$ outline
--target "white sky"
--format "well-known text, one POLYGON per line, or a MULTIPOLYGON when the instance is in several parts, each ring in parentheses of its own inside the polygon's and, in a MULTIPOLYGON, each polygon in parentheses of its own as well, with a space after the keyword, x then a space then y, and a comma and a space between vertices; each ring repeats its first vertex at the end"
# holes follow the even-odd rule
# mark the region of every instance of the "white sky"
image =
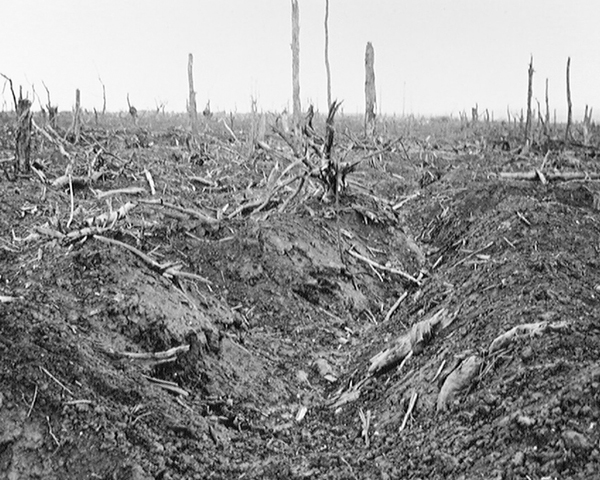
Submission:
MULTIPOLYGON (((126 93, 139 110, 154 109, 157 103, 166 103, 169 111, 184 111, 187 97, 187 53, 194 53, 194 77, 199 111, 210 98, 212 110, 249 111, 251 95, 257 98, 260 110, 281 110, 291 104, 291 9, 289 0, 0 0, 0 71, 30 92, 33 85, 45 104, 44 80, 61 111, 73 107, 75 89, 80 87, 84 109, 102 108, 102 92, 99 75, 107 88, 108 111, 126 110, 126 93)), ((550 105, 561 119, 565 111, 565 69, 567 57, 571 55, 571 87, 576 119, 580 120, 586 103, 596 108, 595 119, 600 118, 600 0, 330 0, 330 57, 334 98, 343 100, 345 113, 361 112, 364 104, 364 53, 367 40, 372 42, 375 50, 375 71, 378 100, 383 113, 411 113, 427 115, 456 114, 478 103, 481 111, 488 107, 499 118, 506 118, 507 105, 514 113, 525 107, 529 56, 533 53, 535 73, 534 96, 543 104, 545 78, 549 78, 550 105)), ((325 111, 326 90, 324 60, 324 0, 300 0, 301 94, 303 109, 310 102, 325 111)), ((0 100, 5 110, 13 107, 5 89, 0 100)))

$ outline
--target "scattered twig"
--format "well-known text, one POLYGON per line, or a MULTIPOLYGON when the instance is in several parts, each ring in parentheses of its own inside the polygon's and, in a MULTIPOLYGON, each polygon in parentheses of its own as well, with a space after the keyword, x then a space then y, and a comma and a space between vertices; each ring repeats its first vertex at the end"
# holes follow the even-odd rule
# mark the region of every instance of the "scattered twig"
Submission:
POLYGON ((398 308, 404 299, 406 299, 408 295, 408 291, 405 291, 398 299, 390 309, 387 313, 383 321, 383 322, 387 322, 398 308))
POLYGON ((64 390, 68 392, 71 396, 75 397, 75 394, 46 369, 44 367, 40 366, 39 365, 40 370, 47 375, 53 380, 64 390))
POLYGON ((60 443, 54 433, 53 433, 50 421, 49 416, 46 416, 47 423, 49 431, 49 433, 55 443, 56 443, 57 447, 60 447, 60 443))
POLYGON ((528 226, 531 227, 531 223, 522 213, 517 211, 516 213, 519 219, 528 226))
POLYGON ((466 261, 470 258, 486 250, 492 246, 494 245, 494 241, 492 241, 488 243, 488 244, 481 248, 472 252, 449 268, 449 271, 455 268, 466 261))
POLYGON ((413 410, 416 404, 417 399, 418 395, 417 392, 413 392, 411 396, 407 410, 402 422, 402 423, 399 429, 400 432, 403 431, 406 426, 408 419, 412 413, 413 410))
POLYGON ((189 392, 181 388, 174 382, 167 381, 153 377, 148 376, 146 375, 142 375, 146 380, 159 387, 168 391, 184 396, 190 396, 189 392))
POLYGON ((37 398, 38 388, 37 384, 36 383, 35 388, 34 395, 27 414, 26 418, 28 418, 30 417, 35 404, 37 398))
POLYGON ((369 431, 371 420, 371 411, 367 409, 366 415, 361 408, 359 410, 359 414, 362 426, 361 436, 362 436, 365 442, 365 446, 368 448, 370 444, 369 431))
POLYGON ((145 168, 144 169, 144 173, 148 183, 151 191, 151 195, 154 196, 156 193, 155 184, 152 176, 150 172, 145 168))
POLYGON ((165 351, 155 352, 151 353, 147 352, 114 352, 118 355, 126 357, 131 359, 138 360, 163 360, 177 357, 178 354, 189 351, 190 346, 188 344, 174 347, 165 351))

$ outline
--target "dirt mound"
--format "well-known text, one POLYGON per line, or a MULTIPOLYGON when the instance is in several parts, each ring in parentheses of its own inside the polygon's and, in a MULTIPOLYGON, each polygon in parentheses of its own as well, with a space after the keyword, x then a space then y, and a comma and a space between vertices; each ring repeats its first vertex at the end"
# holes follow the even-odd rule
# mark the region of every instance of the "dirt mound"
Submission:
MULTIPOLYGON (((54 145, 38 144, 48 182, 35 175, 3 183, 0 192, 0 479, 33 478, 61 479, 316 478, 594 478, 600 468, 600 385, 598 309, 600 286, 598 186, 589 179, 545 183, 501 178, 501 170, 516 170, 511 153, 471 143, 465 149, 404 139, 404 144, 350 154, 370 159, 349 177, 348 192, 333 203, 323 203, 314 192, 283 210, 281 200, 271 195, 254 214, 242 209, 227 218, 239 206, 263 199, 281 159, 271 151, 256 151, 244 162, 241 145, 229 145, 207 133, 202 143, 192 148, 184 131, 144 132, 144 144, 128 141, 140 133, 133 130, 109 135, 88 131, 94 149, 68 148, 77 161, 55 154, 54 145), (93 156, 106 170, 92 185, 54 184, 69 163, 76 165, 73 175, 84 174, 93 156), (102 234, 89 231, 106 212, 102 234), (157 195, 148 194, 148 174, 154 178, 157 195), (133 187, 140 189, 103 196, 102 192, 133 187), (130 201, 126 216, 115 213, 130 201)), ((571 171, 596 173, 595 164, 579 152, 571 171)))

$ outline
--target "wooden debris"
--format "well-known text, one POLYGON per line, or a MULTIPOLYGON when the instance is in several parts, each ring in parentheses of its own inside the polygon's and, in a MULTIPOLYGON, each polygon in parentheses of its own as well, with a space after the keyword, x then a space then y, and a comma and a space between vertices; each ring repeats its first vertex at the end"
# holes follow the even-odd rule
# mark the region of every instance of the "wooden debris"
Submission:
POLYGON ((565 321, 550 323, 546 321, 518 325, 495 338, 490 345, 488 349, 488 353, 491 354, 505 348, 517 339, 527 336, 531 337, 542 334, 547 330, 558 331, 564 330, 568 328, 568 323, 565 321))
POLYGON ((0 295, 0 303, 8 303, 17 301, 23 298, 21 297, 16 297, 0 295))
POLYGON ((415 324, 410 330, 395 340, 392 346, 387 348, 371 358, 370 362, 369 373, 376 374, 385 371, 399 363, 411 353, 417 354, 421 352, 425 345, 433 335, 436 329, 443 329, 450 325, 454 319, 456 315, 450 315, 444 307, 432 316, 415 324))
POLYGON ((298 423, 302 422, 302 421, 306 415, 307 411, 308 413, 308 408, 305 406, 301 406, 298 411, 295 418, 295 421, 298 423))
POLYGON ((366 415, 361 408, 359 410, 359 415, 361 422, 362 427, 361 431, 361 435, 364 440, 366 449, 370 444, 369 430, 371 422, 371 411, 367 409, 366 415))
POLYGON ((454 399, 457 394, 465 389, 479 373, 480 369, 483 364, 483 359, 476 355, 472 355, 461 363, 453 372, 448 375, 439 393, 437 403, 437 412, 444 411, 448 408, 448 404, 454 399))

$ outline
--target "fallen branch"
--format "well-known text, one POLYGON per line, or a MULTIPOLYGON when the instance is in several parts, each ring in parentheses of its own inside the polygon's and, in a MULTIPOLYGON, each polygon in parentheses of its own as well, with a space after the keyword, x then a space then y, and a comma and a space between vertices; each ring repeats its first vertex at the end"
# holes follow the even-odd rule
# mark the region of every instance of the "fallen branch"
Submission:
POLYGON ((132 202, 128 202, 115 211, 108 212, 95 217, 91 217, 85 220, 85 223, 89 226, 98 226, 105 227, 109 224, 113 225, 119 220, 123 218, 127 215, 129 211, 133 209, 137 204, 132 202))
POLYGON ((71 181, 73 186, 82 187, 88 186, 98 180, 105 172, 95 172, 91 175, 86 177, 73 177, 69 175, 64 175, 55 179, 51 185, 56 188, 58 188, 69 185, 71 181))
POLYGON ((535 170, 528 172, 501 172, 499 175, 501 179, 514 180, 527 180, 532 181, 539 180, 543 183, 545 179, 547 182, 554 181, 589 180, 600 180, 600 173, 584 172, 550 172, 542 174, 541 170, 535 170))
POLYGON ((180 353, 188 352, 190 347, 189 345, 183 345, 171 348, 169 350, 151 353, 145 352, 141 353, 135 352, 110 352, 112 355, 124 357, 134 360, 141 361, 149 361, 154 364, 164 363, 174 361, 180 353))
POLYGON ((98 199, 102 199, 108 197, 116 195, 125 194, 135 194, 146 193, 145 189, 141 187, 126 187, 128 188, 117 189, 106 191, 97 190, 93 190, 93 192, 98 199))
POLYGON ((171 278, 175 276, 194 279, 207 284, 212 284, 209 280, 196 274, 180 271, 181 265, 173 262, 169 262, 162 264, 159 263, 138 249, 123 242, 99 235, 94 235, 94 238, 102 242, 124 248, 137 256, 149 265, 153 269, 167 278, 171 278))
POLYGON ((191 216, 199 220, 207 225, 213 226, 217 226, 220 222, 215 218, 211 217, 207 214, 199 211, 182 207, 171 203, 165 202, 161 199, 143 199, 138 202, 149 205, 163 206, 186 214, 191 216))
POLYGON ((218 187, 218 183, 214 181, 198 176, 191 176, 187 178, 189 179, 188 180, 200 183, 201 184, 208 187, 214 188, 218 187))
POLYGON ((351 255, 375 268, 395 274, 396 274, 412 282, 418 286, 421 286, 421 281, 407 273, 395 268, 387 267, 365 257, 351 249, 347 252, 351 255))

